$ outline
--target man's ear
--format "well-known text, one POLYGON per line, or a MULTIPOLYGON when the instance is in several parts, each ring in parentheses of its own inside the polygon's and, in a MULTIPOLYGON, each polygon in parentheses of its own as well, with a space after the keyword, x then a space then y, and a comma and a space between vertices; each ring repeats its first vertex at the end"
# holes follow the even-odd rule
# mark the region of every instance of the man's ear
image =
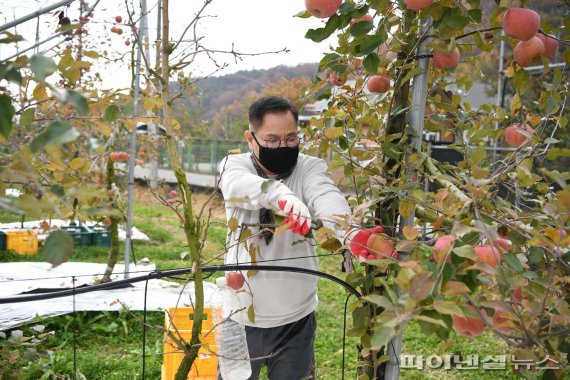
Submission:
POLYGON ((250 131, 249 130, 245 130, 244 132, 244 136, 249 144, 250 143, 253 141, 253 137, 250 131))

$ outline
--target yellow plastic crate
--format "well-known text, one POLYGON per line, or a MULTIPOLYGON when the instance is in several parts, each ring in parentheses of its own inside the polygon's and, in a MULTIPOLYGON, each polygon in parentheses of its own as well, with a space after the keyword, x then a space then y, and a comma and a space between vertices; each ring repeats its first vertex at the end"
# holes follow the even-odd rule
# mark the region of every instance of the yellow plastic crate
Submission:
POLYGON ((20 254, 32 255, 36 255, 38 251, 38 242, 37 231, 29 230, 20 230, 16 231, 6 231, 6 251, 13 251, 20 254))
MULTIPOLYGON (((217 379, 217 363, 215 339, 210 309, 205 307, 204 312, 207 317, 202 322, 202 331, 200 337, 203 346, 199 350, 198 355, 189 374, 188 379, 203 380, 213 380, 217 379)), ((181 307, 179 308, 169 308, 165 313, 165 328, 176 334, 187 342, 191 339, 193 322, 193 308, 181 307)), ((180 364, 184 356, 183 351, 178 349, 175 344, 165 331, 162 373, 161 380, 173 380, 180 364)))

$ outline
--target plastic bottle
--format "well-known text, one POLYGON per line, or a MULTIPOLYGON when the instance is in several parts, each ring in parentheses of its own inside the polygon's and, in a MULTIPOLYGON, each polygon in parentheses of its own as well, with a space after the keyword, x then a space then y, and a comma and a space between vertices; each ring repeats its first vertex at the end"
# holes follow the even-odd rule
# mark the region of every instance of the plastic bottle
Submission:
POLYGON ((242 308, 240 304, 237 296, 233 290, 227 286, 227 281, 225 277, 216 278, 216 283, 217 287, 210 299, 210 305, 212 312, 212 317, 215 328, 215 334, 218 356, 218 365, 221 376, 223 380, 247 380, 252 374, 247 343, 245 330, 243 326, 231 319, 231 315, 242 308))

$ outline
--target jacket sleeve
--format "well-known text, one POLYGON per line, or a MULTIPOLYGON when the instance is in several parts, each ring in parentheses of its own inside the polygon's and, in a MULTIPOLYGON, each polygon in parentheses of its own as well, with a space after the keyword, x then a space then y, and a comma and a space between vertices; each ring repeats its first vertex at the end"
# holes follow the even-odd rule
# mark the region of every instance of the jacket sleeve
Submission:
POLYGON ((305 201, 307 205, 316 219, 320 219, 325 227, 334 231, 338 240, 344 243, 347 231, 338 223, 338 219, 346 219, 351 213, 349 205, 344 196, 332 180, 327 172, 327 165, 322 159, 314 159, 307 163, 307 173, 303 185, 303 190, 305 201))
POLYGON ((278 200, 284 195, 288 194, 295 195, 286 185, 281 182, 275 180, 263 178, 252 172, 252 168, 242 154, 224 158, 220 165, 220 188, 227 206, 253 210, 262 208, 278 209, 278 200))

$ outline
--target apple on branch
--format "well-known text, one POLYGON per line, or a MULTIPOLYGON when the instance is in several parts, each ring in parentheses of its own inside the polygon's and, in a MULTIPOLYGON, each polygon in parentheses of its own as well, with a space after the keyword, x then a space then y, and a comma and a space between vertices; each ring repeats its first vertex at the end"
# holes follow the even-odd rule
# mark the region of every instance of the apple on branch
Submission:
POLYGON ((388 77, 381 75, 374 75, 369 78, 366 85, 369 92, 374 93, 383 93, 387 92, 390 88, 390 80, 388 77))
POLYGON ((459 50, 456 46, 451 52, 435 50, 433 53, 433 62, 434 66, 440 69, 450 69, 455 68, 458 64, 460 56, 459 50))
POLYGON ((510 147, 518 148, 521 146, 526 144, 529 140, 528 135, 531 135, 534 131, 532 127, 527 124, 515 123, 507 127, 504 134, 505 140, 510 147))
POLYGON ((538 32, 540 25, 540 17, 538 13, 532 10, 523 8, 510 8, 504 14, 502 22, 502 26, 505 33, 509 36, 522 41, 527 41, 534 37, 538 32))
POLYGON ((343 0, 305 0, 305 5, 308 12, 313 16, 319 18, 328 18, 335 14, 340 7, 343 0))
POLYGON ((519 41, 515 47, 513 51, 513 55, 516 62, 523 67, 531 66, 536 63, 537 64, 540 57, 545 54, 545 48, 544 44, 539 37, 534 36, 530 39, 525 41, 519 41))

